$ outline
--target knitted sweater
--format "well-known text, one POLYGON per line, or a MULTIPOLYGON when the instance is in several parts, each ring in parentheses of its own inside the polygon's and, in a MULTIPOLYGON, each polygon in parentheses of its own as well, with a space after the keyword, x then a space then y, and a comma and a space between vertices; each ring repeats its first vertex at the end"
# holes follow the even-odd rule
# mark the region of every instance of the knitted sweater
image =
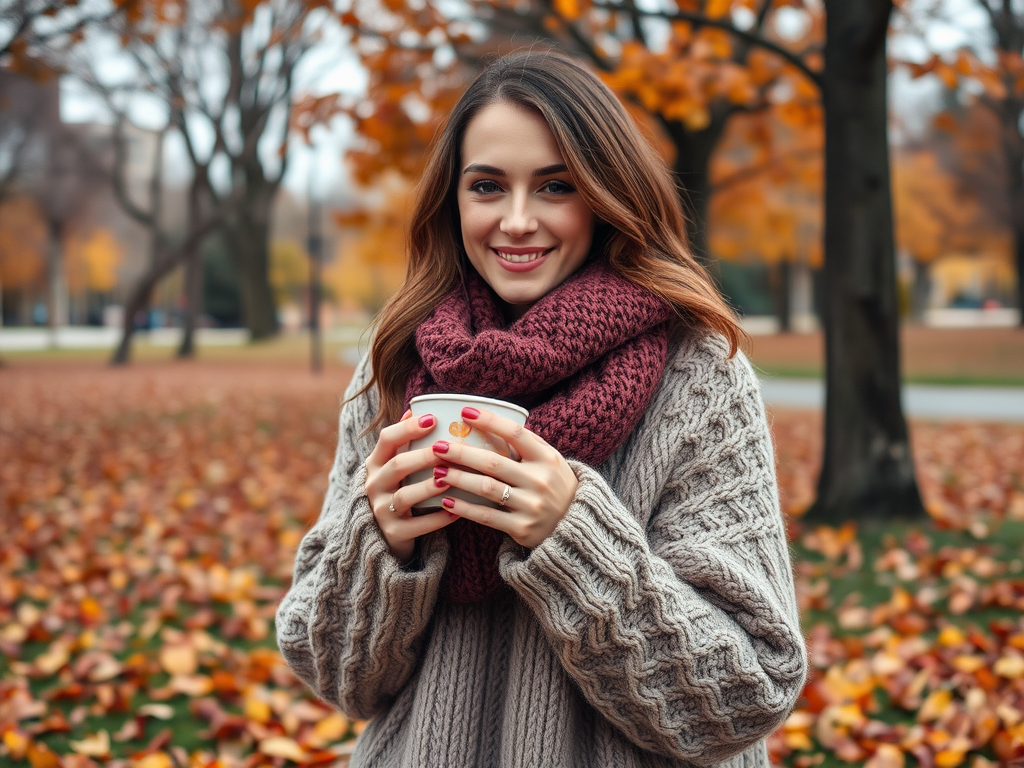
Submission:
MULTIPOLYGON (((688 339, 672 345, 662 382, 637 428, 609 460, 597 468, 569 461, 580 482, 574 500, 551 536, 531 551, 507 539, 499 555, 499 574, 512 587, 496 599, 473 604, 450 604, 437 595, 449 550, 443 531, 423 537, 418 564, 404 568, 392 556, 376 524, 364 491, 365 462, 377 436, 357 437, 376 412, 376 395, 370 391, 341 409, 339 444, 321 517, 299 545, 293 582, 276 615, 278 642, 285 659, 318 696, 355 718, 372 718, 357 744, 350 768, 570 768, 626 768, 711 765, 745 768, 769 765, 764 739, 783 722, 803 689, 806 661, 774 471, 772 446, 756 378, 742 353, 728 359, 721 339, 688 339)), ((350 394, 369 378, 365 360, 350 385, 350 394)))

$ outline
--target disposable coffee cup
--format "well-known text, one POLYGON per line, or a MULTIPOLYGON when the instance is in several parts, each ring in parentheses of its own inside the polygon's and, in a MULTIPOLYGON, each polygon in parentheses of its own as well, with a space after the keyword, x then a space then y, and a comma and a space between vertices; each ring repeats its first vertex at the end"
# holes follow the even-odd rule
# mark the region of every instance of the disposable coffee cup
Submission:
MULTIPOLYGON (((526 409, 509 402, 480 396, 456 394, 430 394, 412 398, 410 405, 415 420, 430 413, 435 417, 435 427, 429 434, 408 444, 410 450, 428 448, 441 439, 450 443, 459 443, 490 450, 503 456, 519 460, 519 456, 509 444, 499 437, 476 428, 461 417, 462 409, 467 406, 489 411, 497 415, 511 420, 523 426, 529 414, 526 409)), ((457 498, 468 502, 498 508, 498 502, 449 486, 437 495, 414 506, 414 513, 422 514, 442 506, 441 502, 444 497, 457 498)), ((432 469, 410 474, 405 484, 415 483, 433 477, 432 469)))

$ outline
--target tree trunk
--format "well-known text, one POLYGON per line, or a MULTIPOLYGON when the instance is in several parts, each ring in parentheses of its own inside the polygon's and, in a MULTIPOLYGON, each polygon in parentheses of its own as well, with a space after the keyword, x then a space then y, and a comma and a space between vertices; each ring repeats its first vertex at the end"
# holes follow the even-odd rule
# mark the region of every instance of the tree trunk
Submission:
POLYGON ((900 397, 899 328, 887 131, 886 38, 892 0, 826 0, 826 37, 823 98, 825 110, 825 211, 826 371, 825 446, 816 502, 806 516, 807 521, 834 523, 866 518, 920 517, 925 514, 918 489, 900 397))
POLYGON ((69 305, 68 286, 64 268, 63 249, 63 222, 51 218, 47 223, 47 273, 49 286, 47 301, 47 323, 51 331, 51 345, 56 346, 56 335, 59 328, 69 323, 69 305))
MULTIPOLYGON (((1014 244, 1014 260, 1016 275, 1016 302, 1019 313, 1019 325, 1024 328, 1024 152, 1018 153, 1008 153, 1011 171, 1011 187, 1010 191, 1011 211, 1011 222, 1014 244)), ((1024 139, 1020 143, 1024 149, 1024 139)))
POLYGON ((269 236, 271 212, 276 186, 250 179, 248 183, 246 201, 230 232, 230 249, 239 274, 243 321, 253 341, 265 340, 276 334, 279 329, 273 293, 269 277, 269 236))
POLYGON ((662 121, 676 150, 673 168, 680 190, 680 196, 689 225, 688 232, 691 250, 700 263, 707 267, 711 262, 708 247, 707 222, 710 197, 712 193, 709 172, 712 153, 720 140, 728 118, 716 115, 708 127, 700 131, 694 131, 677 121, 662 121))
POLYGON ((125 303, 121 338, 110 360, 110 366, 126 365, 130 362, 133 338, 135 331, 135 318, 138 313, 148 307, 151 302, 153 291, 158 282, 165 276, 166 272, 162 272, 151 265, 147 271, 132 288, 125 303))
POLYGON ((911 292, 911 318, 915 323, 922 324, 925 318, 931 292, 930 263, 917 259, 913 259, 913 282, 911 292))
POLYGON ((187 257, 185 264, 185 275, 183 295, 184 301, 182 323, 182 339, 176 354, 179 359, 190 359, 195 357, 195 333, 202 304, 202 249, 198 244, 187 257))
POLYGON ((779 333, 790 333, 792 329, 792 317, 793 311, 792 303, 793 285, 792 262, 783 257, 778 263, 774 271, 774 289, 775 299, 774 303, 779 326, 779 333))

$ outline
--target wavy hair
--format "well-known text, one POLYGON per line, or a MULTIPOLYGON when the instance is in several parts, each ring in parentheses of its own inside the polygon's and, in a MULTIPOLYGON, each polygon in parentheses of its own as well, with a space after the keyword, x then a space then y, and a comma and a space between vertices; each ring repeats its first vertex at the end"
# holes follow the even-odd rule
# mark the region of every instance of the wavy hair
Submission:
POLYGON ((381 406, 370 430, 395 422, 402 414, 406 382, 418 357, 415 347, 415 330, 460 282, 469 266, 462 242, 457 192, 463 138, 470 120, 483 108, 498 101, 535 110, 548 124, 578 191, 596 215, 593 253, 603 253, 611 267, 628 280, 662 297, 676 311, 679 327, 696 332, 717 332, 726 338, 734 355, 744 332, 708 274, 688 249, 685 218, 671 171, 643 135, 611 90, 582 65, 557 51, 528 49, 503 56, 486 67, 462 95, 436 138, 419 185, 408 242, 408 267, 404 282, 379 313, 371 346, 372 378, 361 391, 378 386, 381 406))

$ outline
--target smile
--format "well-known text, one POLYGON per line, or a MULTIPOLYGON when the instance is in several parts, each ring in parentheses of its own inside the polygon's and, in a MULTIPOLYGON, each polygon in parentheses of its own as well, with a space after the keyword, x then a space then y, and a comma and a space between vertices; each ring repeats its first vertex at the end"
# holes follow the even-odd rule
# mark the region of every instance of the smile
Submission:
POLYGON ((523 264, 538 260, 546 254, 549 249, 503 249, 495 248, 494 250, 501 259, 506 262, 516 264, 523 264))

